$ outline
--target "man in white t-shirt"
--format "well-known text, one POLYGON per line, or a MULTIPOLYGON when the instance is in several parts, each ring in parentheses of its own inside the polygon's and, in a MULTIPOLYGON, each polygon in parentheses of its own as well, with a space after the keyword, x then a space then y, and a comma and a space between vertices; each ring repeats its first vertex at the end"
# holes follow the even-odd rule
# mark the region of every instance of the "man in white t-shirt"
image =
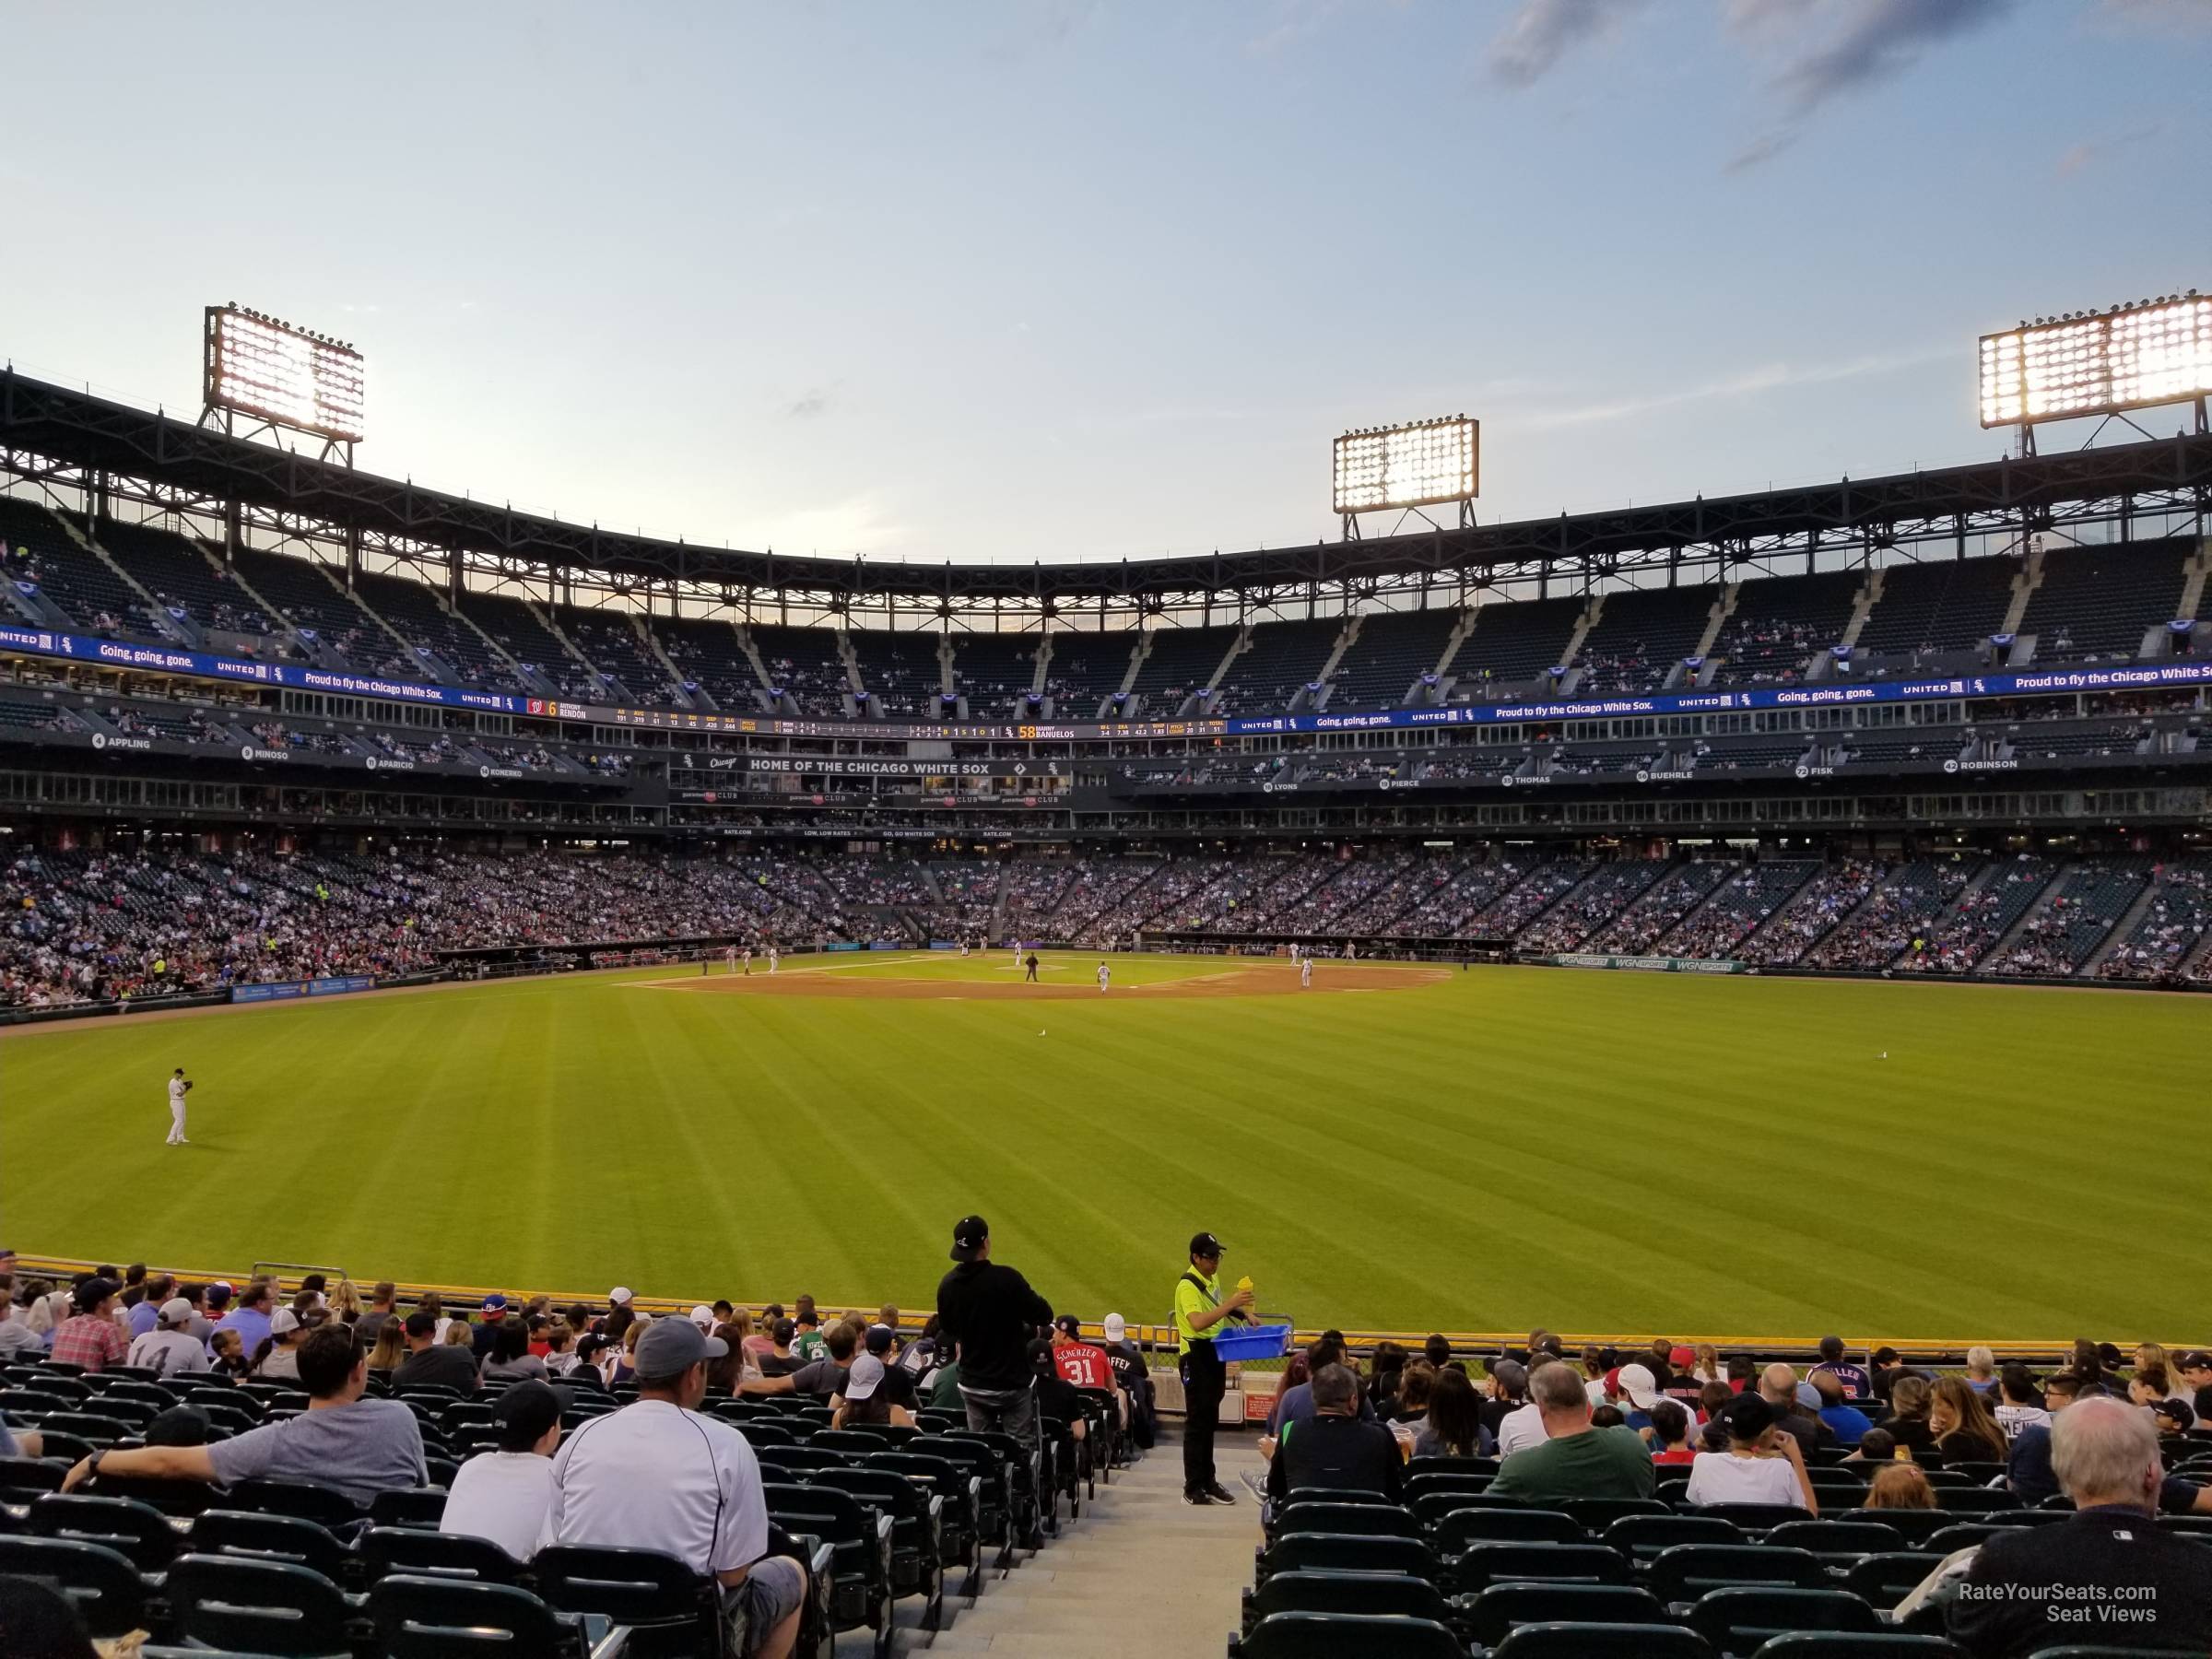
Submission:
POLYGON ((727 1346, 684 1319, 661 1319, 639 1340, 631 1360, 641 1390, 637 1402, 587 1422, 561 1445, 552 1459, 553 1487, 538 1546, 571 1545, 649 1548, 674 1556, 719 1584, 733 1653, 785 1659, 794 1647, 808 1585, 805 1568, 791 1558, 768 1555, 769 1530, 759 1473, 752 1450, 736 1428, 696 1410, 706 1395, 706 1363, 727 1355, 727 1346))
POLYGON ((1782 1430, 1778 1409, 1759 1394, 1747 1391, 1719 1409, 1730 1442, 1725 1452, 1700 1452, 1693 1460, 1686 1497, 1690 1503, 1753 1502, 1794 1506, 1817 1515, 1818 1508, 1796 1438, 1782 1430))
POLYGON ((438 1530, 486 1538, 522 1562, 535 1554, 544 1531, 554 1488, 552 1458, 560 1441, 562 1415, 573 1400, 572 1391, 533 1380, 514 1383, 499 1398, 494 1409, 499 1433, 499 1449, 475 1456, 461 1466, 452 1485, 438 1530))
POLYGON ((158 1311, 156 1327, 134 1339, 126 1356, 126 1365, 152 1369, 158 1377, 177 1376, 191 1372, 206 1372, 210 1367, 204 1345, 191 1335, 189 1328, 194 1315, 191 1301, 179 1296, 164 1301, 158 1311))
POLYGON ((1542 1444, 1548 1439, 1540 1407, 1532 1400, 1505 1414, 1500 1421, 1496 1433, 1499 1455, 1501 1459, 1520 1451, 1542 1444))

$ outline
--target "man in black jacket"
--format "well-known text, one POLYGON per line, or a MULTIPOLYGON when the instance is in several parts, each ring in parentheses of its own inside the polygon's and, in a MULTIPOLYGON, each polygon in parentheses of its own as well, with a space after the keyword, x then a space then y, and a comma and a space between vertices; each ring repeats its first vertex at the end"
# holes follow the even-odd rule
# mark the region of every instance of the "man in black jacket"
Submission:
POLYGON ((1946 1610, 1949 1635, 1975 1659, 2002 1659, 2074 1644, 2135 1649, 2200 1651, 2212 1624, 2212 1550, 2157 1524, 2162 1473, 2156 1430, 2147 1413, 2115 1399, 2085 1398, 2056 1416, 2050 1428, 2053 1470, 2077 1511, 2068 1520, 1994 1537, 1980 1547, 1946 1610))
POLYGON ((1360 1420, 1358 1414, 1363 1403, 1357 1377, 1344 1365, 1332 1363, 1322 1366, 1310 1380, 1315 1414, 1311 1419, 1286 1423, 1268 1471, 1268 1493, 1278 1503, 1292 1490, 1317 1488, 1371 1493, 1394 1502, 1401 1497, 1404 1457, 1394 1435, 1376 1422, 1360 1420))
POLYGON ((936 1296, 941 1340, 959 1344, 959 1387, 971 1430, 1004 1430, 1034 1449, 1040 1439, 1028 1345, 1032 1337, 1052 1323, 1053 1312, 1017 1269, 991 1263, 989 1228, 983 1218, 972 1215, 956 1224, 951 1257, 958 1265, 942 1280, 936 1296))

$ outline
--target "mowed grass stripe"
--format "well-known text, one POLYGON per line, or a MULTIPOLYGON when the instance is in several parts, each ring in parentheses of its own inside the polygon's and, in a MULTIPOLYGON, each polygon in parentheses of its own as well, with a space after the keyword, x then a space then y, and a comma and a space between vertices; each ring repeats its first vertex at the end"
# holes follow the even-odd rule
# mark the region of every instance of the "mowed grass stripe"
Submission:
MULTIPOLYGON (((2193 1340, 2194 1301, 2169 1277, 2136 1271, 2115 1229, 2183 1235, 2171 1147, 2201 1141, 2206 1112, 2188 1071, 2212 1010, 2194 999, 1960 987, 1486 970, 1406 991, 1190 999, 1163 993, 1035 1003, 699 994, 629 984, 665 970, 264 1009, 200 1021, 94 1026, 0 1040, 0 1218, 18 1248, 239 1265, 259 1255, 341 1262, 358 1271, 598 1291, 619 1277, 645 1290, 928 1303, 954 1216, 977 1208, 993 1218, 1002 1252, 1059 1305, 1157 1319, 1189 1232, 1219 1230, 1268 1309, 1348 1325, 1785 1330, 2063 1336, 2082 1329, 2193 1340), (180 1061, 202 1080, 188 1154, 164 1149, 160 1082, 180 1061), (65 1171, 91 1137, 114 1205, 87 1204, 65 1171), (2010 1240, 2035 1242, 2037 1271, 1985 1271, 2010 1240)), ((990 956, 928 960, 933 977, 1006 980, 990 956)), ((1117 982, 1223 965, 1116 959, 1117 982)))

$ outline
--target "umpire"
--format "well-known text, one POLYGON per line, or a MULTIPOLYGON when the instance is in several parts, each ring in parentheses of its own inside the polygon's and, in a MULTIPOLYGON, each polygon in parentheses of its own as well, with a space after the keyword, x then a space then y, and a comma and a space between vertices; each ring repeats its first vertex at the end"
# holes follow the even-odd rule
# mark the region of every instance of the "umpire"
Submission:
POLYGON ((1243 1319, 1253 1300, 1253 1291, 1240 1289, 1222 1299, 1217 1279, 1222 1250, 1221 1242, 1210 1232, 1200 1232, 1189 1241, 1189 1268, 1179 1277, 1173 1291, 1173 1318, 1178 1340, 1179 1368, 1185 1401, 1183 1501, 1191 1505, 1233 1504, 1236 1499, 1216 1477, 1214 1445, 1226 1383, 1225 1363, 1216 1356, 1213 1337, 1205 1334, 1227 1319, 1243 1319))

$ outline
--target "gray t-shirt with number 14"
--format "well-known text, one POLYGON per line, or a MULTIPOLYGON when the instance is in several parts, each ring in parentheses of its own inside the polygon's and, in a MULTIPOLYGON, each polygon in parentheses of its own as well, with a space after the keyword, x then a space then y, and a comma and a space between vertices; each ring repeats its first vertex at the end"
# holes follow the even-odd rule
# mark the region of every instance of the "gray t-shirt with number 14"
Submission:
POLYGON ((335 1487, 365 1508, 381 1490, 414 1488, 428 1484, 423 1448, 417 1419, 411 1408, 396 1401, 363 1399, 347 1405, 314 1409, 206 1446, 217 1481, 226 1485, 254 1477, 316 1481, 335 1487))

